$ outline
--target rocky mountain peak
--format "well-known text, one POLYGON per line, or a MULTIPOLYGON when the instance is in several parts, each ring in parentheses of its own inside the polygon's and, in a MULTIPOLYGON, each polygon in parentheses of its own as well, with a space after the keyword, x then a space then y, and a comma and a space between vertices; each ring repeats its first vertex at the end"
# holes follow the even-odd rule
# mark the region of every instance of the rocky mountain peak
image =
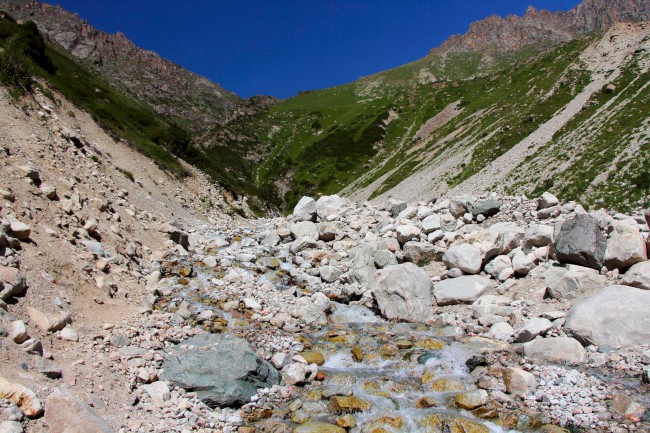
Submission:
POLYGON ((479 52, 502 53, 513 52, 527 45, 538 43, 557 43, 570 40, 581 34, 598 31, 604 31, 617 22, 630 22, 648 20, 650 16, 650 4, 645 0, 585 0, 576 7, 569 11, 550 12, 529 6, 523 16, 511 15, 504 17, 493 15, 471 24, 466 34, 450 36, 441 46, 431 50, 429 54, 441 54, 455 52, 479 52))

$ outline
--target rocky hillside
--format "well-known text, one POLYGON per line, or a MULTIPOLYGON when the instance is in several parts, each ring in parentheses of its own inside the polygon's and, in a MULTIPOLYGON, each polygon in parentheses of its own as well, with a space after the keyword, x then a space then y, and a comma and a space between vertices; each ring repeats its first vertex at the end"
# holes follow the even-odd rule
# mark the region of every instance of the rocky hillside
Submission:
POLYGON ((88 66, 99 72, 104 79, 138 99, 146 102, 158 112, 195 131, 201 131, 225 120, 231 112, 242 105, 242 99, 218 85, 161 57, 154 52, 142 49, 134 44, 122 33, 109 34, 96 29, 82 18, 59 7, 31 0, 2 0, 0 7, 16 18, 34 21, 42 32, 78 59, 86 62, 88 66))
POLYGON ((648 197, 648 148, 647 131, 649 26, 647 1, 585 1, 572 11, 555 13, 530 9, 524 17, 492 17, 472 25, 467 34, 453 37, 419 61, 338 87, 305 93, 270 107, 269 112, 230 126, 257 140, 265 150, 255 168, 255 178, 266 198, 280 206, 291 207, 303 194, 338 193, 357 199, 395 196, 423 200, 446 193, 489 191, 536 194, 552 186, 563 199, 579 199, 589 206, 605 205, 624 210, 641 206, 648 197))

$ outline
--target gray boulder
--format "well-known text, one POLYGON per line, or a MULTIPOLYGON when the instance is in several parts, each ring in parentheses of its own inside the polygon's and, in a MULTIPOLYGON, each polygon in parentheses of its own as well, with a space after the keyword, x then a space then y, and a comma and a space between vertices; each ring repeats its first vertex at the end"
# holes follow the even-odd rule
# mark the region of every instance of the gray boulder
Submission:
POLYGON ((421 269, 413 263, 404 263, 404 264, 389 266, 376 272, 376 275, 371 290, 383 317, 390 319, 403 320, 413 322, 425 322, 433 316, 433 299, 431 295, 432 282, 428 275, 421 269))
POLYGON ((289 229, 292 237, 295 240, 304 237, 309 237, 314 239, 318 239, 318 230, 317 225, 310 221, 302 221, 297 223, 290 225, 289 229))
POLYGON ((441 230, 441 219, 438 214, 434 214, 428 216, 422 220, 421 224, 422 230, 426 235, 437 230, 441 230))
POLYGON ((555 206, 559 205, 559 201, 557 197, 552 194, 548 192, 544 192, 541 196, 541 197, 537 199, 537 206, 538 210, 549 208, 555 206))
POLYGON ((609 269, 627 269, 637 263, 642 262, 648 259, 645 242, 638 228, 624 223, 612 223, 613 230, 607 242, 607 246, 604 255, 604 264, 609 269))
POLYGON ((414 239, 419 238, 421 231, 417 226, 410 224, 406 224, 404 225, 400 225, 395 228, 397 235, 397 239, 400 244, 403 244, 414 239))
POLYGON ((350 251, 350 263, 348 272, 349 278, 352 282, 358 283, 365 287, 369 287, 371 283, 374 279, 376 270, 375 265, 376 246, 370 243, 366 243, 362 244, 359 244, 350 251))
POLYGON ((429 262, 437 257, 441 256, 440 249, 427 242, 408 241, 403 248, 404 256, 405 260, 420 265, 429 262))
POLYGON ((397 265, 398 263, 396 256, 392 252, 388 250, 382 250, 377 251, 374 256, 374 263, 377 268, 381 269, 391 265, 397 265))
POLYGON ((24 293, 27 287, 26 280, 17 268, 2 266, 0 264, 0 300, 5 301, 14 296, 20 295, 24 293))
POLYGON ((586 345, 592 344, 602 346, 622 347, 648 344, 650 337, 650 291, 635 288, 621 285, 613 285, 604 288, 595 293, 580 299, 572 306, 568 313, 564 328, 567 333, 586 345))
POLYGON ((477 300, 487 289, 490 285, 490 279, 486 277, 472 275, 449 279, 438 282, 434 286, 434 296, 439 306, 461 304, 470 304, 477 300))
POLYGON ((272 365, 260 358, 254 350, 248 346, 245 340, 224 334, 199 334, 184 341, 171 349, 163 364, 163 379, 188 391, 196 392, 200 399, 211 408, 220 407, 235 407, 248 403, 259 388, 267 388, 279 383, 279 373, 272 365))
POLYGON ((520 328, 515 336, 515 342, 521 342, 519 343, 527 342, 532 340, 539 335, 543 335, 554 326, 551 321, 547 319, 539 317, 535 317, 527 321, 522 328, 520 328))
POLYGON ((471 211, 473 216, 484 215, 482 216, 488 217, 492 216, 498 213, 500 209, 500 205, 497 199, 488 199, 486 200, 478 201, 473 204, 471 211))
POLYGON ((466 243, 451 246, 443 256, 443 261, 448 269, 457 268, 468 274, 477 274, 481 271, 482 261, 481 251, 476 247, 466 243))
POLYGON ((583 295, 602 288, 607 284, 607 278, 594 269, 575 265, 567 265, 567 268, 557 267, 552 267, 545 271, 543 275, 549 296, 554 299, 575 299, 583 295))
POLYGON ((606 240, 599 228, 599 223, 597 219, 587 214, 578 214, 574 218, 564 221, 554 244, 555 254, 558 261, 565 263, 571 263, 596 269, 600 269, 603 265, 603 261, 606 245, 606 240))
POLYGON ((625 273, 621 282, 622 284, 646 290, 650 290, 650 261, 643 261, 645 262, 638 263, 634 265, 625 273))
POLYGON ((307 196, 303 196, 294 208, 293 212, 293 216, 294 220, 299 221, 315 221, 317 216, 316 201, 312 198, 307 196))
POLYGON ((537 339, 523 344, 524 354, 529 358, 551 362, 567 364, 577 364, 584 363, 587 359, 587 352, 577 340, 567 337, 558 337, 554 338, 537 339))
POLYGON ((342 271, 338 268, 334 266, 320 266, 320 277, 324 282, 331 283, 335 281, 342 275, 342 271))
POLYGON ((554 232, 554 228, 549 225, 534 224, 529 226, 525 233, 524 238, 524 242, 523 246, 524 250, 528 251, 533 247, 539 247, 548 246, 553 243, 554 232))
POLYGON ((392 199, 389 200, 388 209, 392 217, 397 217, 397 215, 407 208, 407 203, 400 201, 392 199))

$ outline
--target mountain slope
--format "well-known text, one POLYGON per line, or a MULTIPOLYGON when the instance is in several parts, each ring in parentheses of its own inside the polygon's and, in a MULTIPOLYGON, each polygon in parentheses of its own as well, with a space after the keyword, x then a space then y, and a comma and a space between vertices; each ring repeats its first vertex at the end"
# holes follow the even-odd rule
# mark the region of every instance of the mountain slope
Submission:
MULTIPOLYGON (((255 138, 263 150, 263 157, 258 157, 255 178, 266 199, 286 208, 292 207, 302 195, 339 192, 360 199, 386 197, 391 189, 417 172, 422 180, 405 184, 400 193, 411 199, 431 198, 462 184, 480 172, 479 177, 465 184, 468 189, 496 187, 510 191, 530 192, 552 184, 545 173, 513 180, 482 170, 503 161, 500 157, 535 141, 538 148, 548 144, 554 133, 563 134, 579 126, 573 119, 582 115, 584 104, 592 108, 605 103, 610 94, 599 92, 602 85, 619 83, 636 70, 643 75, 645 67, 636 61, 646 55, 645 27, 639 24, 629 28, 634 35, 629 45, 612 43, 612 58, 592 58, 588 54, 599 41, 605 45, 608 38, 621 37, 620 32, 604 35, 606 30, 620 21, 645 21, 650 15, 650 7, 646 1, 587 0, 571 11, 555 13, 530 9, 523 17, 490 18, 472 25, 467 34, 453 37, 418 61, 341 86, 323 90, 306 92, 272 106, 268 111, 248 119, 239 126, 241 133, 255 138)), ((643 186, 634 186, 628 195, 613 194, 606 204, 622 207, 635 206, 644 195, 643 186)), ((597 193, 588 193, 586 185, 565 188, 559 184, 573 183, 573 177, 557 184, 564 199, 595 199, 597 193)), ((634 122, 619 122, 612 126, 612 136, 620 137, 643 134, 644 125, 634 122)), ((631 102, 642 113, 647 112, 644 88, 635 93, 630 88, 619 100, 631 102)))
POLYGON ((34 21, 42 32, 78 59, 95 69, 112 84, 150 105, 158 112, 177 121, 192 130, 199 130, 225 120, 229 113, 242 105, 242 99, 233 93, 225 90, 220 86, 161 57, 156 53, 137 47, 122 33, 110 34, 97 30, 77 15, 70 13, 59 7, 30 0, 2 0, 0 7, 15 17, 34 21))

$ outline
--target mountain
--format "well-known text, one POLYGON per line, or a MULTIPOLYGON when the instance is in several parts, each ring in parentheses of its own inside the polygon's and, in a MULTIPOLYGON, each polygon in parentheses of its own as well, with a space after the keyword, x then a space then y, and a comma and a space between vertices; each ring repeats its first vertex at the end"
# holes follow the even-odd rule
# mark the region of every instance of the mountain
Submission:
POLYGON ((151 51, 145 50, 137 46, 122 33, 110 34, 96 29, 84 19, 57 6, 30 0, 2 0, 0 6, 16 18, 34 21, 42 32, 69 52, 76 58, 83 61, 90 67, 96 70, 112 84, 153 107, 157 112, 177 121, 184 126, 194 131, 213 126, 227 118, 228 114, 242 106, 244 102, 240 97, 205 78, 183 68, 151 51))
POLYGON ((650 164, 647 145, 648 81, 648 21, 650 7, 646 1, 586 0, 571 11, 553 13, 529 8, 525 16, 491 17, 473 24, 465 35, 454 36, 420 60, 337 87, 304 93, 274 105, 266 112, 229 127, 255 139, 260 150, 253 177, 267 200, 289 209, 304 195, 341 193, 360 200, 396 195, 414 200, 435 198, 450 191, 536 193, 551 188, 566 200, 582 200, 586 205, 634 208, 645 198, 643 178, 650 164))

